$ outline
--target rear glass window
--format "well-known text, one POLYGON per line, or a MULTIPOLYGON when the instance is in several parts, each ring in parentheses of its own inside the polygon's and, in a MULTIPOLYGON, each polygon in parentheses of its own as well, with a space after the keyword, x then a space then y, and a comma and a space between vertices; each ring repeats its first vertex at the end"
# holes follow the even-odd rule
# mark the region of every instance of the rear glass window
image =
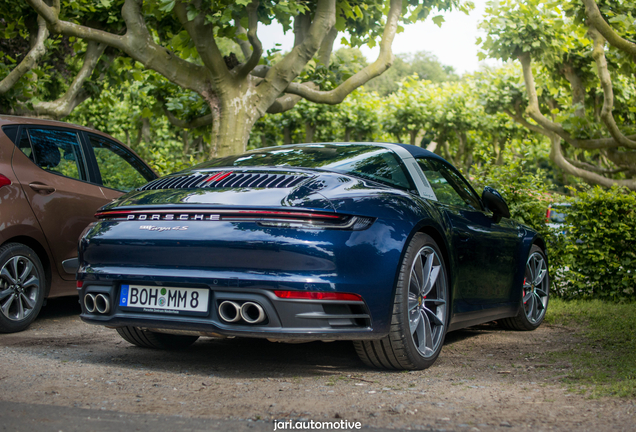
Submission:
POLYGON ((310 145, 263 149, 236 156, 227 157, 207 162, 197 166, 198 169, 221 167, 293 167, 321 169, 364 178, 405 190, 414 191, 415 187, 407 173, 404 164, 392 151, 382 147, 365 145, 355 145, 314 144, 310 145))

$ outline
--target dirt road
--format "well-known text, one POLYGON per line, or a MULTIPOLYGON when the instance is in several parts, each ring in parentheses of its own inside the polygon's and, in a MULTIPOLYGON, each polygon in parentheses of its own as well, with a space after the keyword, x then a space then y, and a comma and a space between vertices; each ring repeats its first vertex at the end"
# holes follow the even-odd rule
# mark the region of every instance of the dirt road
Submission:
POLYGON ((84 324, 79 320, 76 300, 52 300, 37 321, 25 332, 0 336, 0 400, 96 410, 222 420, 241 420, 274 425, 273 420, 358 421, 363 427, 459 431, 524 430, 593 431, 615 430, 636 431, 636 400, 614 398, 590 399, 579 389, 566 386, 560 380, 572 373, 572 365, 552 362, 547 352, 567 349, 580 341, 576 329, 545 326, 531 333, 503 331, 488 325, 449 334, 441 355, 434 367, 419 372, 387 372, 368 369, 358 359, 350 343, 339 342, 290 345, 251 339, 201 339, 190 349, 180 352, 165 352, 137 348, 122 340, 114 330, 84 324))

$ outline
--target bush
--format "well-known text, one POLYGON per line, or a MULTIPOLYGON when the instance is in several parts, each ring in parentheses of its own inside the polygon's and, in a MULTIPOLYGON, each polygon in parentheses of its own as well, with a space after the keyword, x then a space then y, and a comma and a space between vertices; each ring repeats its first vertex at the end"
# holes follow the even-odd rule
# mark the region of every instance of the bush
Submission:
POLYGON ((517 159, 505 165, 488 164, 471 174, 471 181, 477 190, 481 191, 484 186, 491 186, 501 193, 509 207, 512 218, 531 227, 545 237, 552 234, 546 224, 546 213, 548 205, 552 200, 550 193, 552 186, 551 182, 547 179, 546 174, 542 169, 534 173, 527 169, 527 162, 517 159))
POLYGON ((622 302, 636 299, 636 193, 616 187, 605 189, 598 187, 587 187, 570 197, 550 194, 553 187, 543 171, 529 172, 524 161, 516 160, 504 166, 487 165, 474 173, 471 179, 474 185, 480 189, 487 185, 492 186, 500 192, 509 206, 512 218, 529 226, 539 232, 546 241, 553 293, 562 298, 592 298, 622 302), (571 204, 566 214, 564 234, 551 230, 545 223, 546 210, 550 202, 567 202, 571 204))
POLYGON ((595 298, 616 301, 636 300, 636 193, 616 187, 607 190, 597 186, 588 188, 575 194, 569 201, 571 205, 565 219, 566 229, 565 242, 561 243, 559 270, 552 272, 555 291, 562 298, 595 298))

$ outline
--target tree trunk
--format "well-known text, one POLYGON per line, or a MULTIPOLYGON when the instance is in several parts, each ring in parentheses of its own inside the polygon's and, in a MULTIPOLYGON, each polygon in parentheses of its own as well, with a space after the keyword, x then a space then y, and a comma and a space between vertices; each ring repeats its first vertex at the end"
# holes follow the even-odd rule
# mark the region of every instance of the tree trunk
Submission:
POLYGON ((226 103, 222 105, 218 102, 213 100, 210 104, 213 119, 212 128, 212 136, 209 157, 210 159, 223 157, 242 153, 245 151, 252 127, 256 121, 260 116, 256 114, 256 110, 249 96, 239 94, 234 97, 225 97, 226 103), (244 105, 240 109, 239 105, 244 105))
POLYGON ((351 136, 352 128, 350 127, 346 127, 345 130, 344 142, 350 142, 351 140, 351 136))
POLYGON ((417 145, 416 142, 417 135, 419 131, 417 130, 410 130, 409 132, 410 144, 413 145, 417 145))
POLYGON ((289 127, 287 126, 285 126, 283 130, 283 144, 290 144, 292 143, 291 136, 291 131, 289 127))
POLYGON ((313 143, 314 141, 314 136, 316 128, 316 125, 308 122, 306 123, 305 124, 305 142, 309 143, 313 143))
POLYGON ((496 164, 499 165, 503 165, 503 157, 506 144, 506 139, 502 139, 499 143, 499 150, 497 159, 496 164))
POLYGON ((183 153, 183 154, 188 156, 190 149, 190 145, 189 134, 187 129, 184 129, 182 132, 183 153))

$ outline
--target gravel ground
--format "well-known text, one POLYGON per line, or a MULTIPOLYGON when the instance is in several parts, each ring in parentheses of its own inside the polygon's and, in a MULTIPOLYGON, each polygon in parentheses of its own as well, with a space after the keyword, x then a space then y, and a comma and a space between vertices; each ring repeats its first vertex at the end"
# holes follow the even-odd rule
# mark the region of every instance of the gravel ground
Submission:
POLYGON ((178 415, 189 418, 267 422, 273 427, 273 420, 356 421, 366 427, 458 431, 524 430, 591 431, 615 430, 636 431, 636 400, 614 398, 592 399, 560 382, 572 371, 571 364, 552 362, 545 358, 546 352, 566 350, 579 341, 576 329, 544 325, 535 332, 509 332, 487 325, 450 333, 437 363, 429 370, 413 372, 387 372, 368 369, 359 361, 351 344, 344 342, 296 344, 283 344, 254 339, 201 339, 189 349, 179 352, 166 352, 137 348, 122 340, 115 331, 81 322, 76 298, 51 300, 36 322, 25 332, 0 336, 0 400, 137 414, 178 415))

